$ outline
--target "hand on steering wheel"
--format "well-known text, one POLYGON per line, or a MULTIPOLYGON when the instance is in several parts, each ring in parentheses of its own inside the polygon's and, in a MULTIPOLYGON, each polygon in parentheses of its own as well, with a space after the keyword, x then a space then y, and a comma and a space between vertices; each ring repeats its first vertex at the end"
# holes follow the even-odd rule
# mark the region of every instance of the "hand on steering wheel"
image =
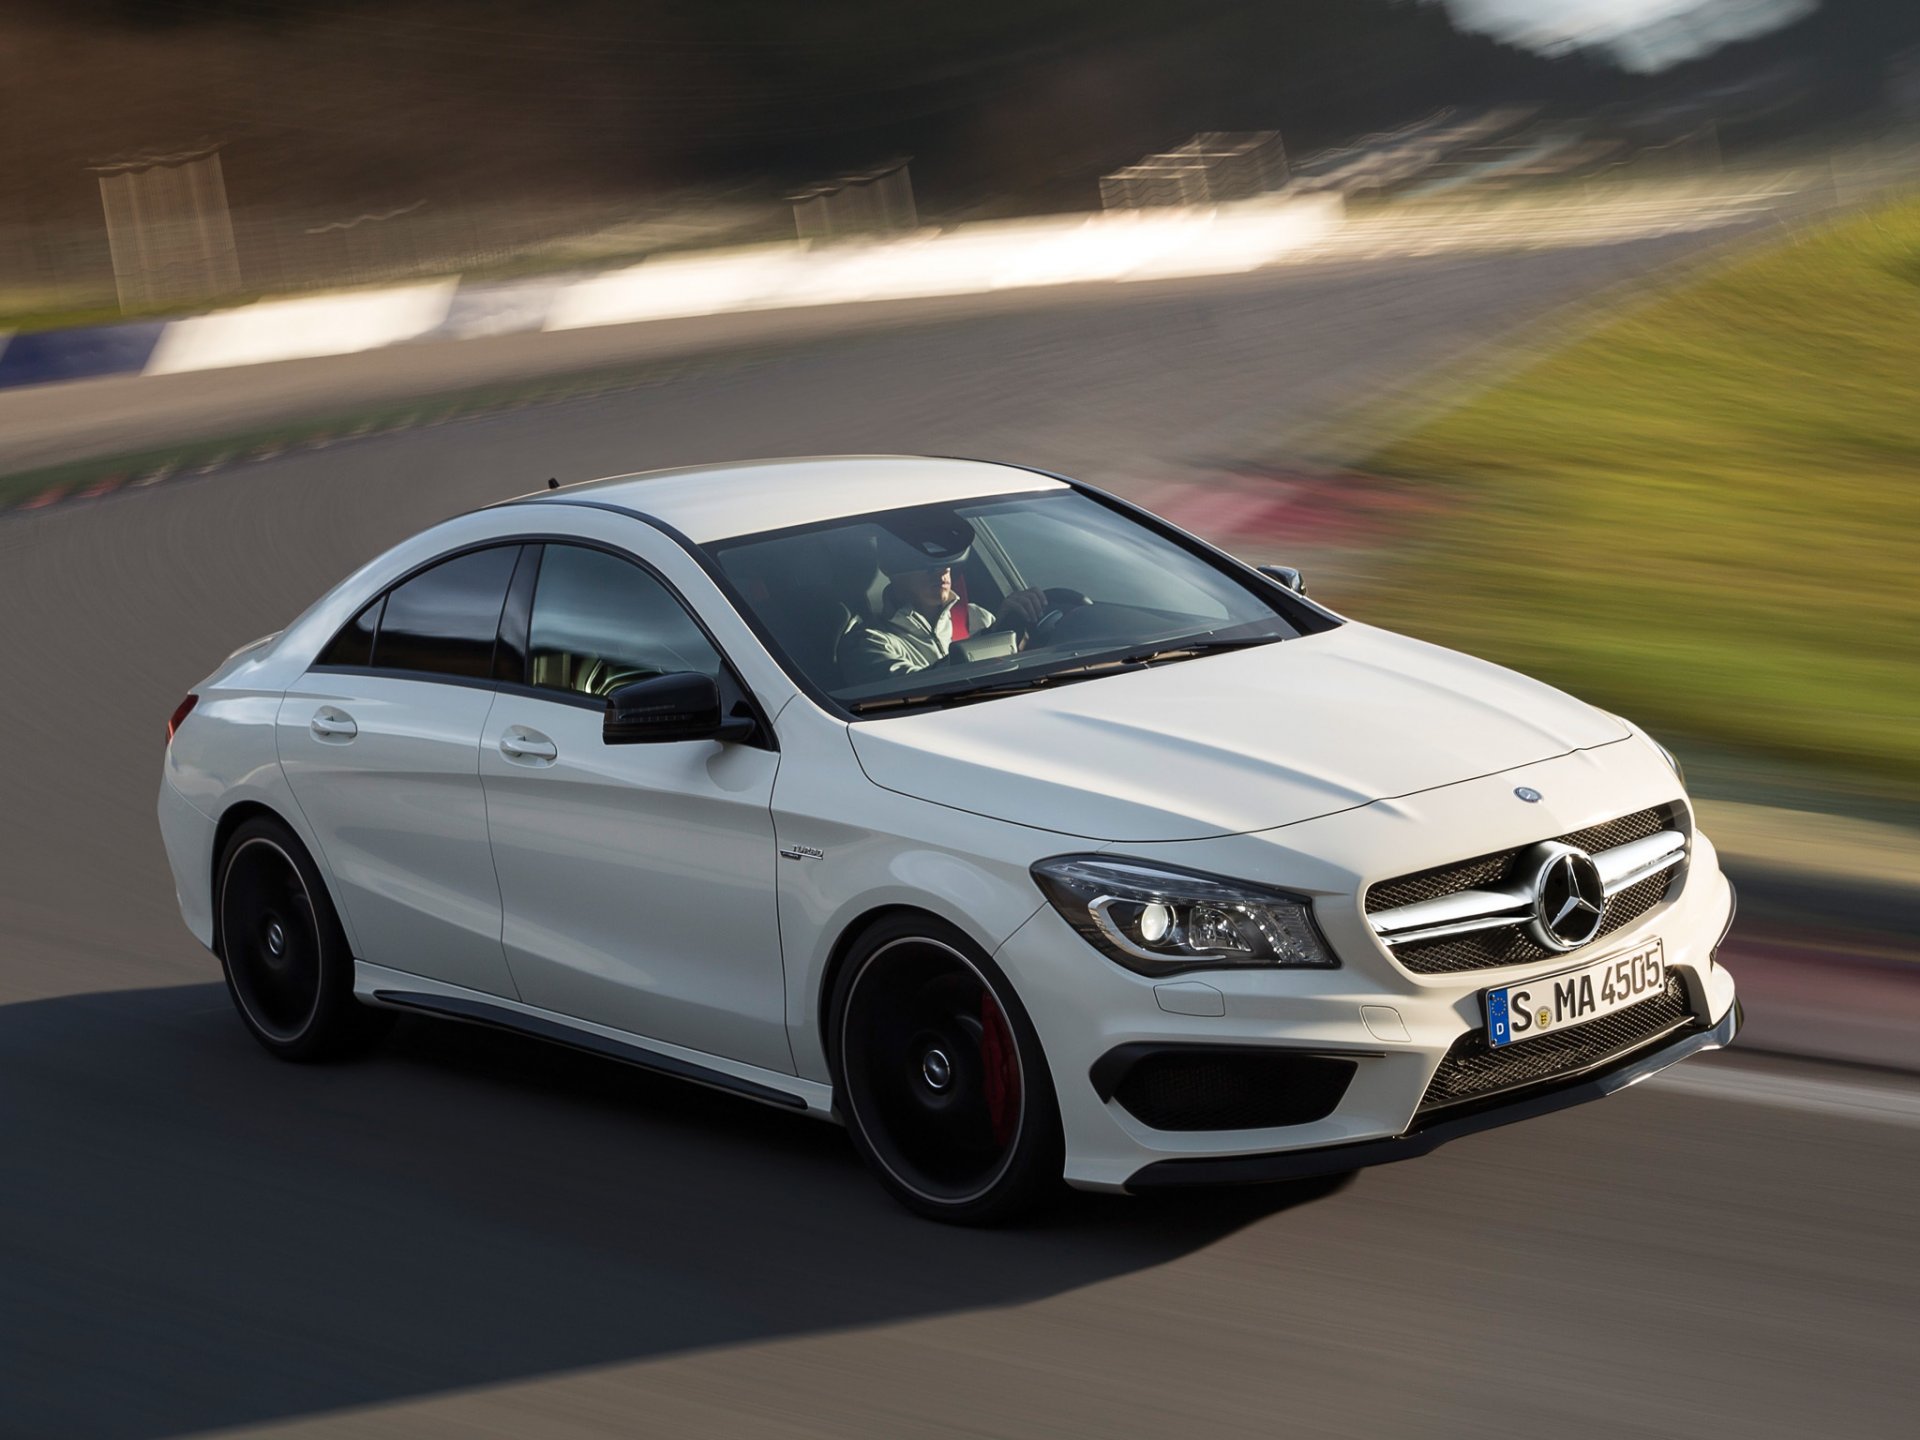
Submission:
POLYGON ((1002 604, 1002 613, 1014 628, 1030 631, 1039 624, 1050 608, 1049 598, 1041 590, 1029 588, 1007 594, 1002 604))
POLYGON ((1026 629, 1027 645, 1031 646, 1037 641, 1042 644, 1047 643, 1053 630, 1069 612, 1092 603, 1084 593, 1065 587, 1053 587, 1043 591, 1021 591, 1023 597, 1038 597, 1045 608, 1026 629))

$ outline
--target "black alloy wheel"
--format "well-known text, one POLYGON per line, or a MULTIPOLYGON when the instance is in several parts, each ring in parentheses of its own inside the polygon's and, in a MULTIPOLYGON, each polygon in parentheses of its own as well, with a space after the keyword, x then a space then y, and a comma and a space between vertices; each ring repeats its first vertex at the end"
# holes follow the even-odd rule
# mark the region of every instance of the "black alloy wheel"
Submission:
POLYGON ((896 1198, 919 1214, 954 1223, 993 1224, 1026 1209, 1059 1184, 1064 1153, 1052 1082, 1031 1023, 1002 975, 965 937, 929 916, 886 921, 863 937, 840 972, 832 1002, 830 1043, 839 1109, 862 1156, 896 1198))
POLYGON ((352 996, 353 966, 348 944, 320 877, 300 842, 281 823, 262 817, 241 824, 226 845, 216 880, 217 947, 232 1000, 251 1034, 273 1054, 291 1060, 320 1059, 358 1049, 384 1029, 385 1016, 360 1005, 352 996))

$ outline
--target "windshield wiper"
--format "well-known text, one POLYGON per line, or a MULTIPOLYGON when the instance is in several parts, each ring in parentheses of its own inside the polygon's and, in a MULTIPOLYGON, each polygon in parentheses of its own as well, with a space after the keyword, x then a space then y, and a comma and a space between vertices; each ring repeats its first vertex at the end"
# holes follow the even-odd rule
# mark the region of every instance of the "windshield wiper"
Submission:
POLYGON ((880 697, 850 702, 848 708, 859 714, 927 708, 941 708, 993 699, 1063 683, 1069 683, 1125 671, 1145 668, 1143 664, 1123 659, 1109 659, 975 686, 958 685, 951 688, 914 692, 904 695, 880 697))
POLYGON ((1262 636, 1216 639, 1201 638, 1170 643, 1153 649, 1137 651, 1126 655, 1120 663, 1132 666, 1143 666, 1278 643, 1282 637, 1269 635, 1262 636))
POLYGON ((1059 684, 1141 670, 1160 664, 1276 643, 1283 637, 1268 635, 1215 639, 1206 637, 1174 642, 1120 656, 1108 656, 1080 664, 975 686, 961 685, 849 702, 848 708, 857 714, 946 707, 993 699, 1059 684))

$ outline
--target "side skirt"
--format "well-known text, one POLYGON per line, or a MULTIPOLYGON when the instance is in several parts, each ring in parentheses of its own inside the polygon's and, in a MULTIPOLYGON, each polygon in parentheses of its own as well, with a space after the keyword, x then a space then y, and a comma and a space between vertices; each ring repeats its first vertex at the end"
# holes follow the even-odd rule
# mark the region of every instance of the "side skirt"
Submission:
POLYGON ((357 963, 355 992, 360 999, 385 1007, 486 1026, 536 1038, 774 1106, 830 1118, 831 1087, 795 1077, 765 1073, 766 1081, 733 1073, 604 1029, 503 1000, 445 987, 399 972, 357 963))

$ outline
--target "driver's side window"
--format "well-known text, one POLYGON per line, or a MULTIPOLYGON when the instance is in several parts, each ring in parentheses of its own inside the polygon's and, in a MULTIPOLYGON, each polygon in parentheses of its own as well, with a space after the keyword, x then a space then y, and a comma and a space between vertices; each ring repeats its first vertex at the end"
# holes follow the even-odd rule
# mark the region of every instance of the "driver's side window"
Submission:
POLYGON ((542 557, 531 610, 529 641, 531 681, 537 687, 602 698, 621 686, 662 673, 697 671, 717 676, 723 666, 719 654, 673 594, 647 570, 609 553, 581 546, 548 543, 542 557))

